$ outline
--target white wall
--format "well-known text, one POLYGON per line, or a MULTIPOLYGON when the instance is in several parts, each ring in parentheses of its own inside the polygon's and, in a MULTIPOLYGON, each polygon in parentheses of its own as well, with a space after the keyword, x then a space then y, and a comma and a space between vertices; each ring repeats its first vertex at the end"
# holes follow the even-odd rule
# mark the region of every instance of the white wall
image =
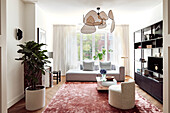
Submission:
POLYGON ((43 9, 42 9, 37 5, 36 9, 37 15, 36 22, 37 20, 37 27, 42 29, 46 31, 46 36, 47 50, 51 52, 52 50, 53 52, 53 25, 51 21, 50 22, 50 18, 47 13, 45 13, 43 9))
POLYGON ((136 31, 148 26, 160 21, 163 20, 163 6, 162 6, 163 4, 162 3, 157 6, 147 11, 141 12, 138 13, 133 15, 132 19, 129 23, 129 28, 130 26, 129 31, 130 29, 129 38, 130 36, 129 41, 129 46, 130 44, 129 48, 130 46, 129 50, 130 56, 129 60, 130 68, 130 77, 131 75, 134 79, 134 34, 132 34, 136 31))
POLYGON ((17 53, 17 50, 20 48, 16 45, 18 44, 26 42, 24 41, 29 41, 31 40, 36 41, 37 37, 37 33, 36 16, 36 4, 32 3, 25 3, 20 0, 7 0, 7 60, 7 104, 8 108, 15 104, 17 102, 24 97, 24 72, 23 65, 21 65, 21 61, 17 61, 14 59, 22 55, 17 53), (20 41, 16 40, 16 29, 19 28, 23 31, 23 39, 19 40, 20 41))
POLYGON ((36 41, 37 40, 36 36, 37 38, 37 31, 36 24, 37 26, 36 19, 36 4, 32 3, 25 3, 25 16, 24 14, 25 18, 25 36, 27 41, 32 41, 32 40, 36 41))
POLYGON ((37 27, 43 29, 43 30, 47 30, 47 16, 45 12, 37 5, 36 9, 37 13, 37 21, 36 19, 37 23, 37 27))
POLYGON ((25 3, 20 0, 7 0, 7 60, 8 58, 7 65, 7 104, 8 108, 15 104, 17 102, 24 97, 24 71, 20 61, 16 61, 15 58, 22 56, 16 52, 20 48, 16 45, 18 44, 26 42, 24 41, 29 41, 34 40, 32 41, 37 41, 37 27, 39 27, 47 31, 47 44, 51 46, 46 47, 48 48, 47 49, 52 51, 53 44, 52 46, 52 24, 46 20, 47 17, 41 8, 39 8, 36 4, 32 3, 25 3), (23 31, 23 37, 20 41, 16 40, 16 29, 19 28, 23 31))
POLYGON ((16 61, 15 58, 20 56, 17 52, 18 49, 17 44, 23 43, 25 40, 25 17, 25 4, 20 0, 7 0, 7 60, 8 58, 7 63, 7 100, 8 108, 10 107, 22 98, 24 97, 24 84, 23 80, 24 80, 23 66, 22 66, 20 61, 16 61), (21 41, 16 40, 16 29, 19 28, 23 31, 23 39, 19 40, 21 41))

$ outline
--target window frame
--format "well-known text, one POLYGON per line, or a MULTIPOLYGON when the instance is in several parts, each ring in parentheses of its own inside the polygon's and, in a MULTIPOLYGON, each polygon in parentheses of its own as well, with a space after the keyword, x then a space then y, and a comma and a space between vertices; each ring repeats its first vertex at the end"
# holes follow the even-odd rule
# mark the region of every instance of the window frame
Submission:
MULTIPOLYGON (((104 34, 105 35, 104 42, 105 40, 104 44, 104 49, 105 47, 106 51, 109 51, 107 49, 109 45, 107 45, 109 40, 110 41, 114 40, 113 39, 113 38, 112 36, 112 40, 110 40, 110 35, 112 35, 108 32, 104 31, 102 31, 98 32, 92 33, 92 59, 88 59, 90 60, 94 60, 93 57, 94 56, 96 51, 95 50, 95 34, 99 34, 97 33, 102 34, 104 34), (107 39, 108 36, 108 40, 107 39)), ((77 31, 77 35, 79 32, 80 36, 80 59, 79 57, 81 63, 83 60, 83 34, 81 32, 77 31)), ((107 54, 107 52, 106 52, 104 61, 108 61, 107 54)), ((103 39, 104 38, 100 39, 103 40, 103 39)), ((100 49, 99 51, 101 51, 100 49)))

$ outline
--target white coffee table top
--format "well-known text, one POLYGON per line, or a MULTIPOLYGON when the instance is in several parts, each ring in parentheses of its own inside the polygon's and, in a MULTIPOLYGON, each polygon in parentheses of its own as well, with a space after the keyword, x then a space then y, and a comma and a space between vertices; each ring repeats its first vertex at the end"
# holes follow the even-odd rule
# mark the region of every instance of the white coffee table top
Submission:
MULTIPOLYGON (((102 77, 96 77, 96 78, 98 85, 98 89, 100 87, 109 87, 111 85, 117 85, 117 83, 116 79, 113 79, 113 81, 106 81, 106 79, 103 80, 102 77)), ((104 88, 102 88, 102 89, 103 89, 104 88)))

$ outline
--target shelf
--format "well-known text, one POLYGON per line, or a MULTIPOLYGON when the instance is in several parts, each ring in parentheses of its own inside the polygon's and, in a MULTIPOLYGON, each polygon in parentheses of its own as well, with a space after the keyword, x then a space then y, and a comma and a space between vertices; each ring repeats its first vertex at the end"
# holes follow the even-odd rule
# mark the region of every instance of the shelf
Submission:
POLYGON ((141 62, 142 61, 136 60, 133 61, 137 62, 141 62))
POLYGON ((163 101, 163 54, 163 36, 163 21, 159 21, 161 22, 156 23, 142 29, 137 32, 134 32, 134 62, 135 78, 135 82, 139 87, 147 92, 156 99, 161 102, 163 101), (141 33, 140 35, 138 34, 141 33), (146 48, 149 47, 151 48, 146 48), (143 61, 146 60, 145 62, 143 61))
POLYGON ((150 70, 146 68, 142 68, 142 69, 147 70, 151 72, 158 73, 156 74, 161 74, 162 76, 162 73, 160 73, 150 70))
POLYGON ((141 42, 136 42, 133 44, 141 44, 141 42))
POLYGON ((154 77, 150 76, 147 76, 140 73, 135 72, 135 73, 147 78, 155 81, 160 83, 163 82, 163 78, 161 78, 153 76, 154 77))
POLYGON ((141 73, 142 72, 136 72, 134 73, 138 74, 142 76, 141 73))
POLYGON ((160 57, 148 56, 149 57, 159 58, 163 58, 164 57, 160 57))
POLYGON ((142 49, 155 49, 164 48, 162 47, 157 47, 153 48, 139 48, 142 49))
POLYGON ((154 77, 150 76, 142 75, 143 76, 153 80, 160 83, 161 82, 163 82, 163 78, 156 77, 152 76, 154 77))
POLYGON ((159 37, 159 38, 152 39, 143 41, 142 42, 154 41, 159 39, 163 39, 163 37, 159 37))
POLYGON ((144 62, 143 62, 136 60, 133 61, 141 63, 146 63, 148 61, 144 62))

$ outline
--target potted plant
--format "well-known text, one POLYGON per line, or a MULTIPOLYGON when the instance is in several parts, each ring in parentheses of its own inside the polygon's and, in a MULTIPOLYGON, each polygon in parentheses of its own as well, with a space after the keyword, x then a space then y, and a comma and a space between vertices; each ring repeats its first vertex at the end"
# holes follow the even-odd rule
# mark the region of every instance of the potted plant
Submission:
POLYGON ((22 48, 17 51, 17 52, 24 55, 21 57, 16 59, 16 60, 20 60, 23 62, 20 64, 24 64, 24 68, 25 78, 27 81, 27 85, 30 86, 25 89, 26 97, 25 96, 26 102, 26 109, 29 110, 36 110, 41 108, 45 106, 45 87, 41 85, 38 85, 39 80, 42 76, 42 74, 45 74, 45 70, 44 66, 47 62, 51 63, 47 60, 49 58, 44 54, 48 51, 46 50, 41 50, 41 47, 45 45, 45 44, 42 43, 40 44, 33 41, 28 41, 30 42, 25 42, 25 44, 22 44, 16 45, 22 48))
MULTIPOLYGON (((93 57, 95 61, 98 57, 100 62, 101 61, 102 61, 106 53, 106 49, 102 49, 102 51, 98 51, 97 55, 93 56, 93 57)), ((108 52, 112 52, 114 50, 109 49, 108 52)))

